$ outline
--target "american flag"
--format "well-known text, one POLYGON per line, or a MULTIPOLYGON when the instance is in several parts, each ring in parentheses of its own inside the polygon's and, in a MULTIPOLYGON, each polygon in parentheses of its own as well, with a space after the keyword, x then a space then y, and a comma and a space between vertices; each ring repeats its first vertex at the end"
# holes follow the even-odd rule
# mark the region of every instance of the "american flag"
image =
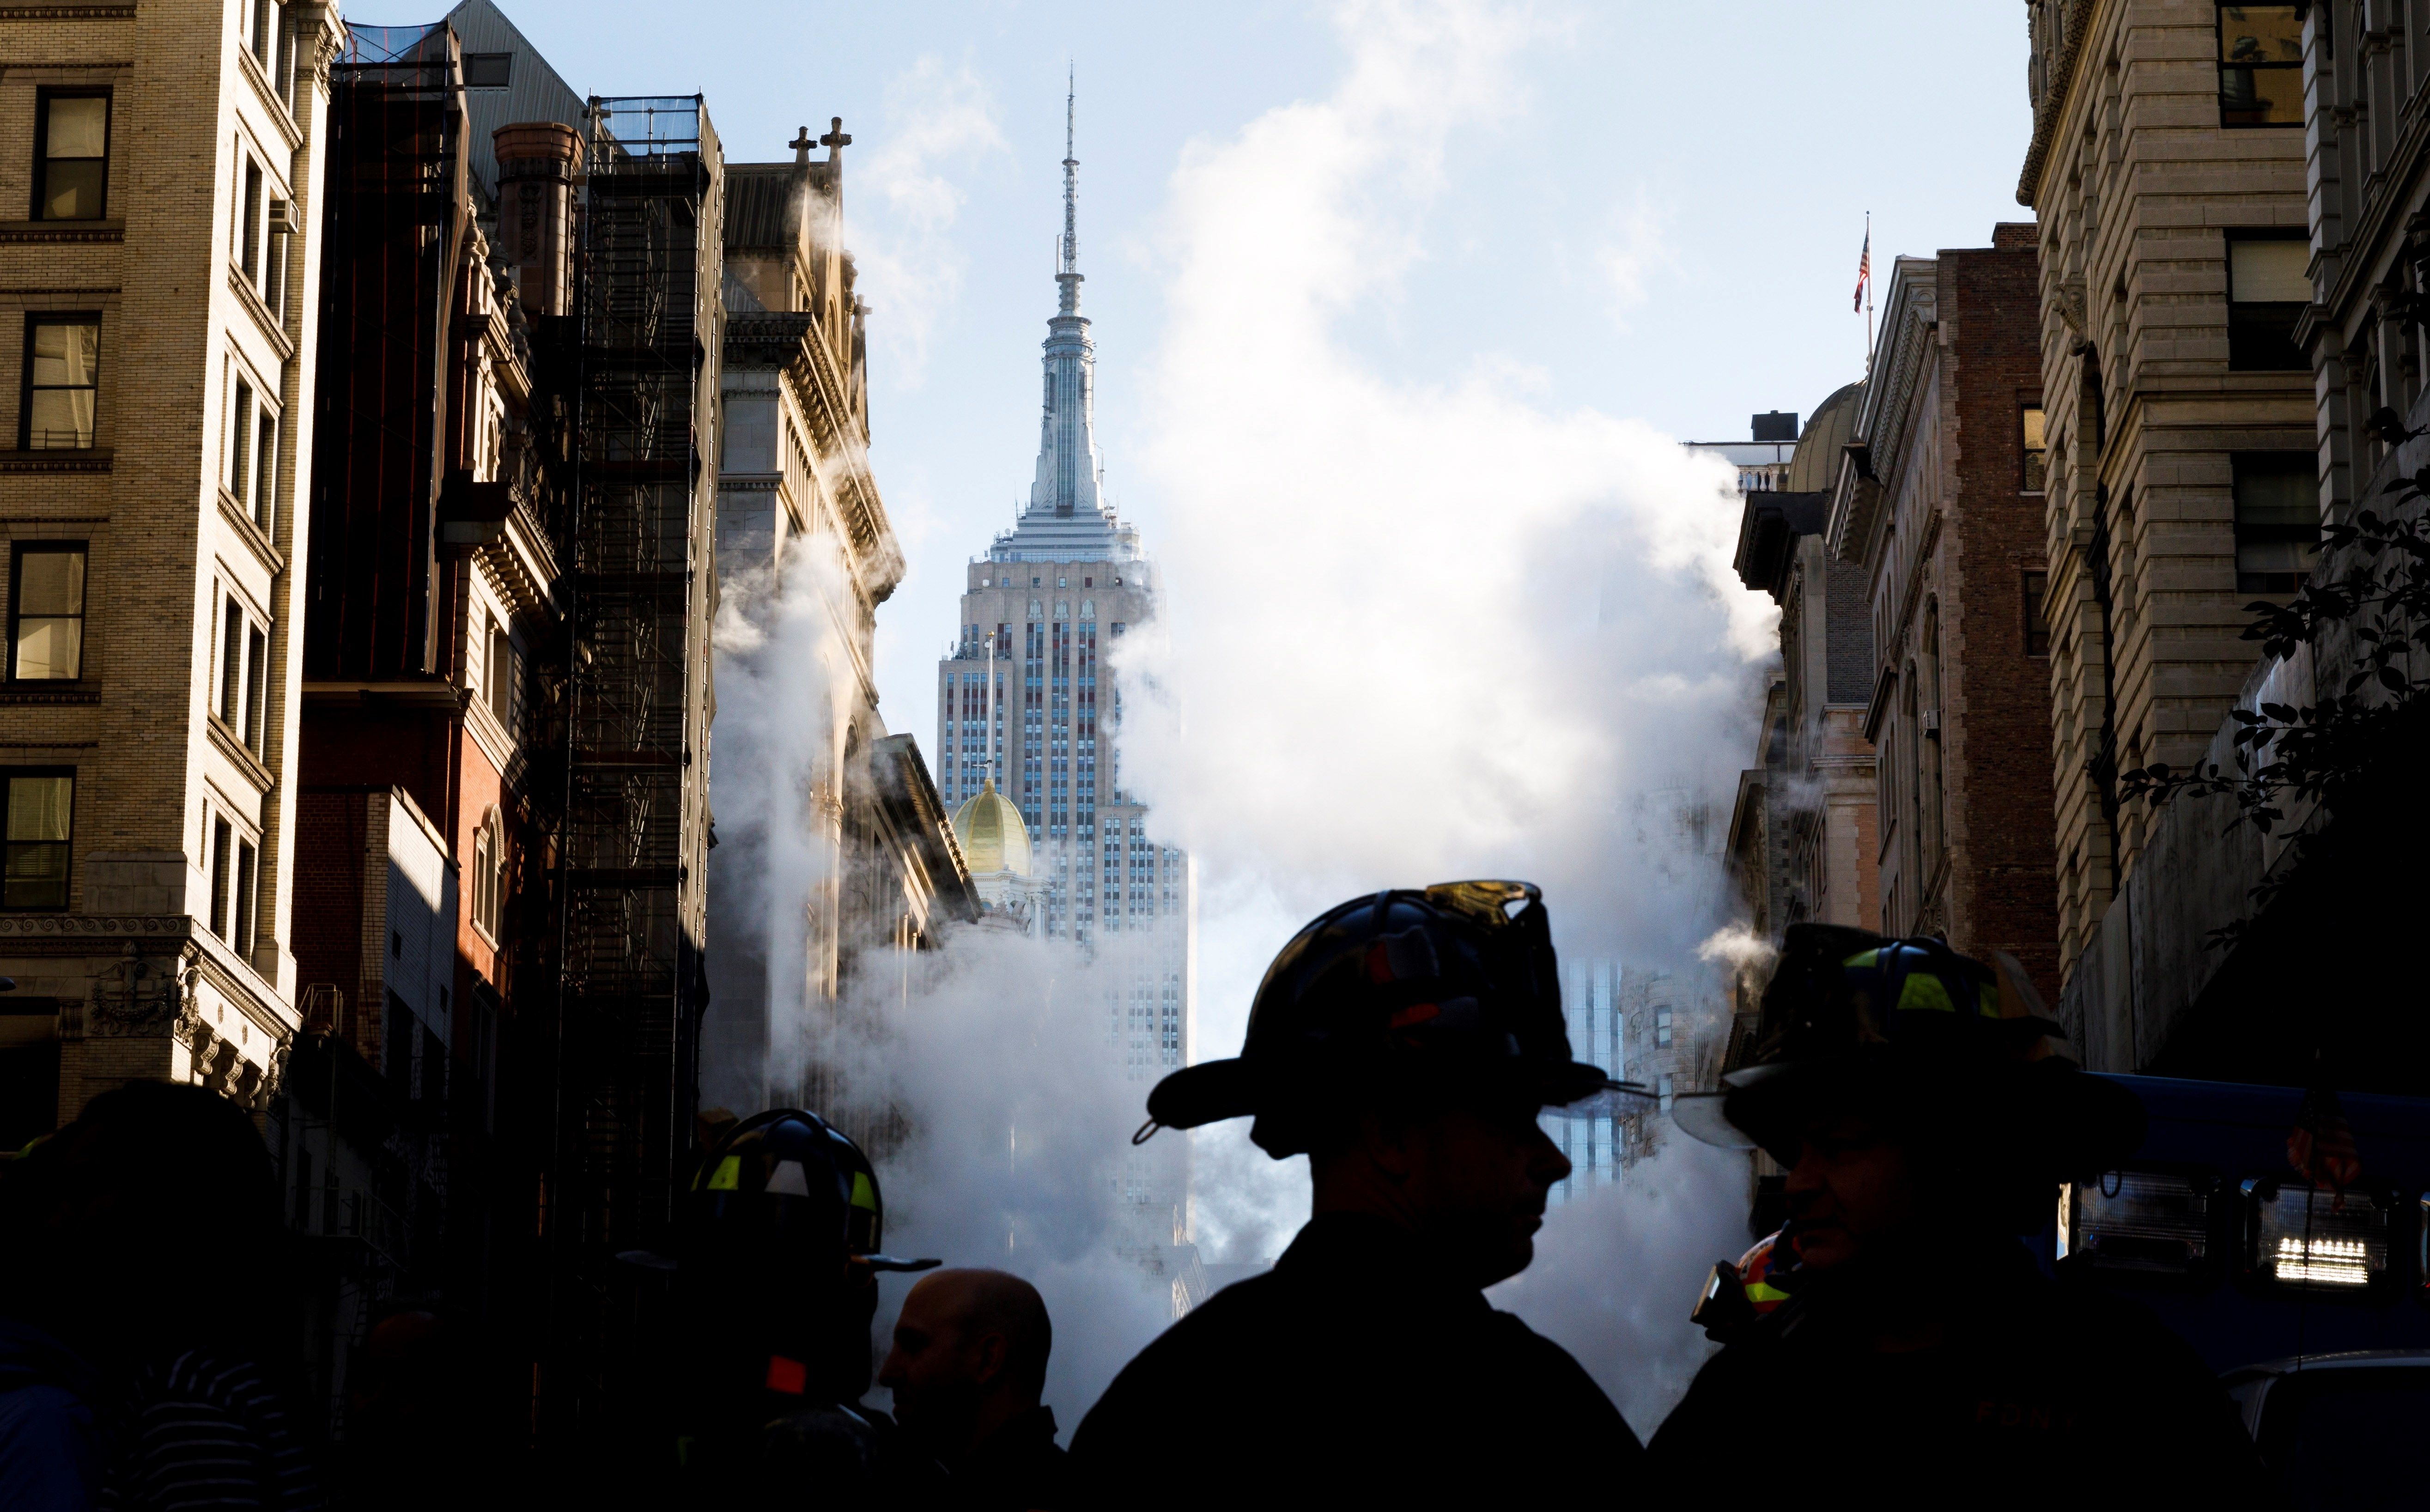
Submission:
POLYGON ((2289 1164, 2316 1187, 2327 1186, 2335 1194, 2332 1210, 2341 1209, 2344 1193, 2360 1180, 2362 1168, 2355 1139, 2334 1091, 2324 1087, 2306 1091, 2287 1141, 2289 1164))
POLYGON ((1871 275, 1870 254, 1870 231, 1868 227, 1861 255, 1857 280, 1856 288, 1853 308, 1857 311, 1863 310, 1871 275))

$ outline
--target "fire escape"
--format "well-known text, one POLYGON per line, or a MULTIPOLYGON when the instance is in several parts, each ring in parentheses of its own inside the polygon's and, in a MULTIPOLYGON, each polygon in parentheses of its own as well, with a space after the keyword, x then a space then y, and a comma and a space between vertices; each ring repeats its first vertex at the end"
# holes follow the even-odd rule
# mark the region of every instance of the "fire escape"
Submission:
POLYGON ((662 1243, 691 1138, 704 978, 707 656, 715 467, 707 448, 719 383, 722 166, 716 139, 699 97, 592 99, 584 213, 566 807, 561 883, 562 960, 554 1169, 545 1218, 557 1298, 558 1402, 590 1433, 608 1426, 626 1351, 615 1344, 640 1324, 629 1271, 615 1255, 662 1243))

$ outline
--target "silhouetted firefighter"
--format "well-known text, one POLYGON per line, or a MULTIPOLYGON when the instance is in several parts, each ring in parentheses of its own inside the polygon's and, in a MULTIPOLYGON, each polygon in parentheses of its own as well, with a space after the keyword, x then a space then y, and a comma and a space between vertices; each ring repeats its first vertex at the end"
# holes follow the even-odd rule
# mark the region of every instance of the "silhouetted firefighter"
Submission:
POLYGON ((1571 1059, 1546 909, 1530 884, 1473 881, 1361 897, 1320 916, 1284 947, 1259 987, 1241 1055, 1173 1072, 1148 1098, 1153 1122, 1179 1128, 1253 1115, 1252 1139, 1276 1158, 1310 1155, 1315 1214, 1270 1273, 1229 1287, 1191 1312, 1129 1364, 1081 1424, 1072 1454, 1087 1504, 1231 1507, 1286 1504, 1411 1506, 1498 1504, 1524 1486, 1588 1487, 1631 1473, 1642 1451, 1622 1416, 1570 1354, 1485 1302, 1481 1289, 1525 1269, 1549 1192, 1571 1166, 1538 1124, 1539 1112, 1615 1088, 1601 1069, 1571 1059))
POLYGON ((929 1269, 939 1261, 897 1259, 879 1253, 884 1219, 876 1174, 858 1146, 815 1114, 789 1109, 762 1113, 737 1125, 707 1152, 683 1200, 675 1255, 630 1257, 674 1269, 677 1328, 672 1404, 674 1437, 665 1453, 688 1507, 897 1504, 902 1495, 933 1477, 933 1468, 895 1429, 890 1418, 858 1402, 870 1384, 878 1272, 929 1269))
MULTIPOLYGON (((2193 1351, 2132 1304, 2044 1278, 2019 1238, 2048 1221, 2057 1179, 2116 1169, 2142 1141, 2146 1117, 2134 1092, 2052 1052, 2061 1028, 2042 1016, 2021 969, 1999 973, 1931 939, 1895 939, 1836 925, 1792 925, 1762 1003, 1757 1062, 1724 1077, 1725 1094, 1681 1105, 1681 1125, 1712 1142, 1759 1146, 1787 1168, 1787 1221, 1757 1289, 1788 1298, 1717 1326, 1727 1346, 1706 1365, 1651 1446, 1656 1471, 1678 1494, 1771 1496, 1827 1473, 1829 1485, 1876 1506, 2046 1506, 2057 1470, 2102 1504, 2253 1505, 2267 1501, 2255 1451, 2217 1383, 2193 1351)), ((1732 1301, 1732 1272, 1721 1267, 1702 1317, 1732 1301)))

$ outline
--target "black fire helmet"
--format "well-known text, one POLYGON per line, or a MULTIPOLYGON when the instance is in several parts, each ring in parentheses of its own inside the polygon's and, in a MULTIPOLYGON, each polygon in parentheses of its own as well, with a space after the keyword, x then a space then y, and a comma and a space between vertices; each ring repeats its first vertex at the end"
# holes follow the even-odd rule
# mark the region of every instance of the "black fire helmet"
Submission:
POLYGON ((1603 1069, 1573 1059, 1561 1007, 1557 965, 1540 889, 1520 881, 1469 881, 1379 892, 1342 903, 1307 924, 1284 946, 1259 985, 1240 1056, 1189 1067, 1166 1076, 1149 1094, 1147 1135, 1158 1126, 1188 1128, 1229 1118, 1255 1117, 1251 1138, 1276 1159, 1306 1152, 1324 1122, 1379 1090, 1502 1089, 1550 1105, 1567 1105, 1606 1090, 1636 1090, 1610 1080, 1603 1069))
POLYGON ((693 1318, 692 1336, 712 1383, 816 1399, 851 1400, 866 1387, 868 1322, 877 1271, 927 1270, 940 1261, 899 1259, 881 1253, 884 1206, 875 1171, 857 1143, 813 1112, 786 1108, 762 1112, 737 1124, 706 1153, 684 1198, 686 1211, 674 1270, 693 1318))
POLYGON ((2002 1161, 2054 1176, 2109 1168, 2129 1156, 2141 1140, 2145 1119, 2139 1100, 2118 1084, 2085 1073, 2058 1050, 2066 1031, 2047 1016, 2030 980, 2011 958, 1995 967, 1959 954, 1936 937, 1894 939, 1854 927, 1805 922, 1787 929, 1779 960, 1761 1001, 1758 1038, 1752 1063, 1723 1077, 1723 1091, 1674 1100, 1673 1121, 1706 1143, 1761 1147, 1784 1164, 1794 1165, 1806 1125, 1818 1110, 1848 1097, 1883 1097, 1922 1116, 1969 1158, 2002 1161))

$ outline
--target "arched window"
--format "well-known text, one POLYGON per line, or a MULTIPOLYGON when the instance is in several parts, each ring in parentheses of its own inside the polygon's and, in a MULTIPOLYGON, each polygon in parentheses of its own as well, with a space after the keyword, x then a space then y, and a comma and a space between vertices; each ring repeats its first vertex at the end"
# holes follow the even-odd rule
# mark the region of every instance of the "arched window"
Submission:
POLYGON ((500 937, 505 884, 505 849, 498 813, 493 807, 485 815, 475 836, 472 883, 473 889, 474 919, 477 927, 494 943, 500 937))

